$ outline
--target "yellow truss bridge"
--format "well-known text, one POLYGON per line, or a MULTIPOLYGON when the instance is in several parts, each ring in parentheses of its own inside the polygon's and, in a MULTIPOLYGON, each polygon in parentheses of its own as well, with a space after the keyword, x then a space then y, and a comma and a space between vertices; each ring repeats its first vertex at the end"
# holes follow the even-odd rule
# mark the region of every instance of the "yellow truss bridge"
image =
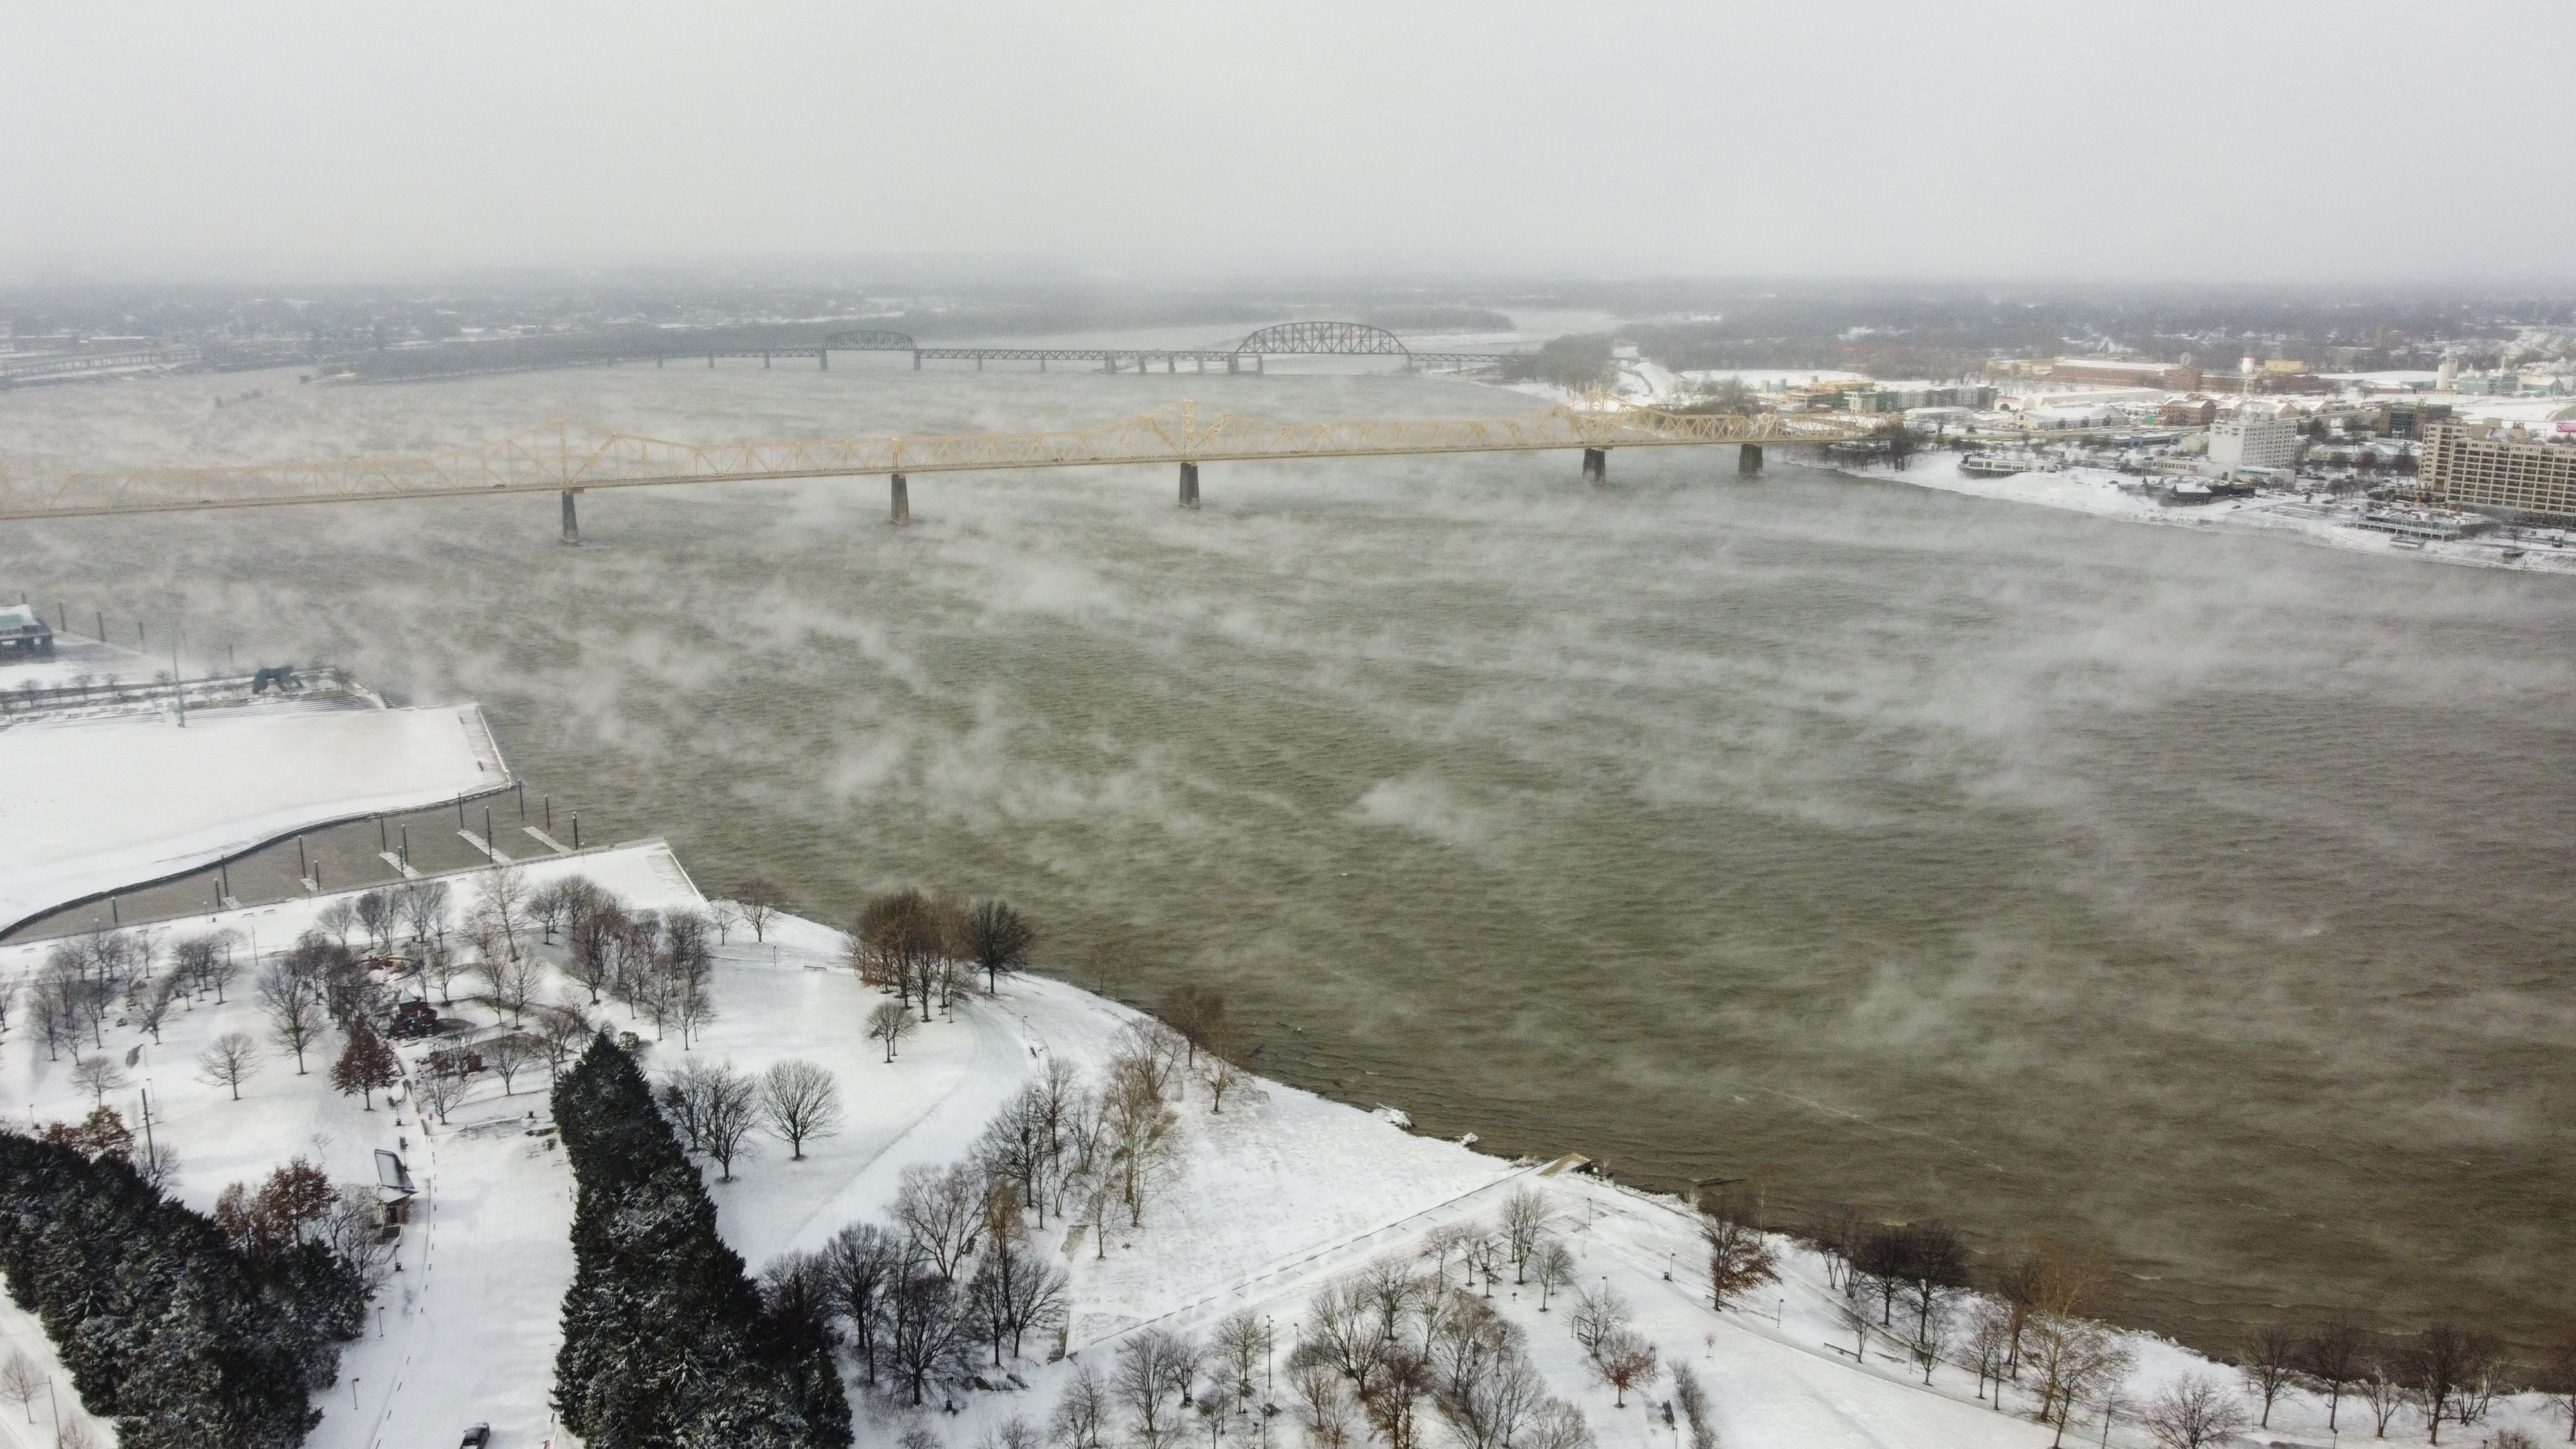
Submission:
POLYGON ((0 473, 0 521, 546 491, 563 492, 567 540, 574 537, 572 495, 590 489, 889 474, 896 521, 908 518, 904 479, 908 474, 1147 464, 1179 464, 1183 506, 1197 505, 1197 469, 1201 463, 1582 449, 1586 479, 1604 482, 1609 449, 1740 444, 1745 471, 1758 471, 1763 444, 1825 444, 1869 435, 1870 427, 1846 415, 1701 415, 1603 407, 1562 407, 1520 417, 1286 423, 1182 402, 1096 426, 1072 430, 684 443, 559 422, 435 454, 211 467, 151 468, 39 475, 0 473))

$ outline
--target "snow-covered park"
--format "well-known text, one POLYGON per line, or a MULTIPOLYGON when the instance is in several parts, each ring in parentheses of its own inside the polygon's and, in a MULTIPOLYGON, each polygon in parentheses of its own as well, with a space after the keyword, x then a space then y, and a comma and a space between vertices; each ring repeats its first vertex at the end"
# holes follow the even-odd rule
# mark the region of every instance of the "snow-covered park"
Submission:
MULTIPOLYGON (((2156 1339, 2112 1333, 2097 1342, 2126 1365, 2094 1379, 2063 1426, 2035 1424, 2029 1379, 1995 1392, 1969 1364, 1974 1300, 1953 1296, 1950 1332, 1928 1375, 1901 1332, 1860 1327, 1825 1255, 1782 1236, 1766 1240, 1778 1273, 1712 1310, 1702 1219, 1685 1204, 1584 1174, 1580 1158, 1511 1163, 1412 1133, 1387 1114, 1253 1078, 1215 1103, 1205 1083, 1177 1076, 1170 1168, 1140 1215, 1032 1223, 1031 1248, 1066 1274, 1064 1315, 1028 1340, 1019 1361, 952 1374, 919 1409, 844 1365, 859 1443, 1020 1448, 1082 1374, 1109 1381, 1121 1356, 1151 1333, 1205 1346, 1228 1319, 1267 1330, 1251 1405, 1186 1420, 1215 1449, 1266 1449, 1271 1435, 1308 1443, 1288 1367, 1319 1292, 1379 1265, 1401 1264, 1445 1293, 1484 1295, 1543 1382, 1605 1449, 1681 1449, 1681 1445, 1942 1446, 2153 1442, 2139 1414, 2166 1390, 2201 1377, 2250 1414, 2241 1374, 2156 1339), (1506 1262, 1462 1279, 1465 1237, 1494 1238, 1516 1199, 1544 1211, 1535 1241, 1559 1249, 1553 1274, 1506 1262), (1578 1297, 1623 1303, 1626 1326, 1656 1365, 1621 1386, 1576 1339, 1578 1297), (1674 1408, 1678 1368, 1706 1390, 1700 1434, 1674 1408)), ((376 1185, 380 1150, 400 1157, 417 1192, 362 1337, 347 1346, 309 1443, 317 1449, 452 1449, 465 1427, 488 1422, 496 1449, 572 1444, 550 1407, 562 1301, 572 1278, 573 1177, 552 1130, 546 1063, 473 1072, 439 1121, 429 1102, 429 1054, 499 1037, 513 1011, 489 979, 398 979, 400 994, 436 1004, 440 1034, 398 1044, 405 1080, 390 1096, 335 1090, 336 1033, 311 1043, 301 1072, 263 1012, 250 958, 225 992, 183 991, 152 1032, 119 1014, 74 1048, 48 1049, 16 1009, 0 1057, 0 1103, 30 1131, 114 1106, 168 1153, 166 1188, 194 1209, 300 1155, 337 1181, 376 1185), (261 1043, 259 1067, 227 1085, 203 1066, 213 1044, 236 1032, 261 1043)), ((521 862, 512 888, 534 892, 579 875, 631 912, 708 913, 721 927, 707 981, 713 1007, 687 1031, 594 993, 571 973, 570 930, 527 928, 537 1002, 562 1003, 621 1033, 654 1081, 690 1064, 815 1062, 831 1074, 842 1110, 833 1130, 794 1153, 758 1135, 727 1172, 704 1165, 722 1236, 754 1273, 862 1222, 886 1225, 908 1169, 966 1163, 991 1118, 1054 1063, 1095 1084, 1144 1020, 1135 1011, 1040 974, 1004 974, 995 992, 967 991, 889 1051, 869 1031, 889 995, 855 971, 843 931, 781 912, 753 926, 740 908, 707 900, 666 845, 650 841, 521 862)), ((298 816, 471 773, 473 711, 242 718, 274 768, 196 792, 211 729, 118 732, 114 767, 62 771, 43 828, 73 830, 84 789, 112 793, 154 779, 182 806, 142 818, 198 843, 177 845, 148 826, 78 838, 98 875, 144 871, 298 816), (310 719, 408 720, 365 745, 304 743, 310 719)), ((274 957, 308 930, 346 930, 339 896, 315 896, 149 927, 153 961, 187 938, 232 931, 244 956, 274 957)), ((0 1332, 51 1376, 50 1396, 0 1410, 0 1449, 54 1445, 51 1413, 86 1424, 31 1317, 0 1305, 0 1332)), ((2265 1439, 2331 1443, 2323 1399, 2295 1390, 2278 1401, 2265 1439)), ((2516 1425, 2547 1435, 2545 1400, 2503 1398, 2458 1444, 2516 1425)), ((32 981, 56 942, 0 947, 0 983, 32 981)), ((459 922, 503 876, 483 868, 444 878, 459 922)), ((62 730, 0 731, 0 763, 61 749, 62 730)), ((2342 1434, 2368 1434, 2370 1413, 2348 1392, 2339 1407, 2342 1434)), ((2398 1413, 2390 1437, 2420 1442, 2421 1417, 2398 1413)), ((13 870, 47 855, 13 836, 13 870)), ((1455 1438, 1425 1402, 1420 1433, 1455 1438)))
POLYGON ((168 713, 15 717, 0 734, 10 785, 0 793, 0 930, 72 901, 181 873, 325 822, 438 804, 461 795, 506 788, 510 778, 478 707, 315 709, 283 701, 196 713, 182 726, 168 713))

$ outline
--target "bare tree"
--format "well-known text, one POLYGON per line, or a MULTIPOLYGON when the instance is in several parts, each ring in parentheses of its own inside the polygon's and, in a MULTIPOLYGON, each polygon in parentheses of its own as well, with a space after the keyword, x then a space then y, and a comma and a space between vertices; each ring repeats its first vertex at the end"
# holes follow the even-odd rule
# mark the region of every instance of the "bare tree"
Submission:
POLYGON ((2300 1342, 2297 1367, 2329 1395, 2329 1433, 2336 1431, 2340 1400, 2363 1375, 2361 1330, 2349 1320, 2337 1319, 2324 1325, 2300 1342))
POLYGON ((739 1158, 749 1156, 748 1137, 758 1121, 757 1090, 755 1080, 726 1063, 701 1071, 692 1078, 689 1090, 696 1094, 693 1106, 703 1149, 720 1164, 720 1181, 732 1181, 731 1165, 739 1158))
POLYGON ((487 911, 492 922, 499 929, 507 955, 515 960, 520 954, 518 937, 527 925, 527 910, 530 888, 524 867, 514 864, 497 865, 485 876, 478 906, 487 911))
POLYGON ((894 1061, 898 1042, 913 1032, 918 1025, 907 1007, 900 1001, 886 1001, 875 1007, 867 1019, 867 1039, 884 1042, 885 1060, 889 1064, 894 1061))
POLYGON ((580 1005, 568 1003, 538 1009, 535 1036, 542 1048, 549 1068, 550 1079, 559 1077, 564 1069, 584 1051, 595 1034, 593 1026, 580 1005))
POLYGON ((2205 1449, 2234 1437, 2247 1425, 2244 1408, 2235 1392, 2206 1375, 2192 1373, 2172 1383, 2148 1403, 2142 1415, 2143 1424, 2162 1449, 2205 1449))
POLYGON ((927 1259, 941 1278, 949 1278, 972 1248, 982 1224, 983 1194, 972 1173, 960 1164, 943 1169, 916 1163, 902 1173, 891 1215, 897 1226, 927 1259))
POLYGON ((439 989, 441 1005, 452 1004, 452 989, 456 981, 477 969, 460 954, 439 943, 431 943, 424 948, 421 968, 424 979, 439 989))
POLYGON ((765 879, 755 878, 742 882, 734 892, 734 900, 742 922, 754 929, 756 942, 765 942, 765 929, 783 905, 783 897, 778 887, 765 879))
POLYGON ((1605 1283, 1585 1288, 1578 1294, 1576 1307, 1569 1320, 1569 1327, 1576 1343, 1588 1360, 1597 1365, 1602 1359, 1613 1336, 1628 1330, 1632 1312, 1624 1299, 1605 1283))
POLYGON ((298 1075, 307 1074, 303 1055, 324 1027, 325 1005, 319 983, 282 963, 263 972, 259 984, 260 1005, 270 1024, 272 1043, 295 1054, 298 1075))
POLYGON ((1036 929, 1012 906, 999 899, 976 902, 965 915, 963 950, 971 965, 987 974, 987 993, 998 991, 998 976, 1024 969, 1037 938, 1036 929))
POLYGON ((1113 1064, 1111 1080, 1101 1104, 1100 1134, 1108 1172, 1129 1215, 1131 1227, 1141 1227, 1146 1204, 1169 1178, 1178 1165, 1177 1116, 1167 1107, 1149 1077, 1133 1068, 1132 1061, 1113 1064))
POLYGON ((909 1388, 914 1406, 921 1404, 930 1377, 960 1363, 969 1325, 953 1285, 946 1278, 909 1261, 885 1294, 881 1344, 889 1366, 909 1388))
POLYGON ((354 900, 354 914, 357 925, 365 931, 370 949, 378 953, 390 951, 392 931, 398 926, 398 906, 390 892, 380 889, 363 892, 354 900))
POLYGON ((1573 1286, 1576 1280, 1577 1264, 1573 1253, 1561 1240, 1551 1237, 1541 1245, 1533 1259, 1531 1269, 1532 1280, 1541 1288, 1540 1313, 1549 1311, 1552 1296, 1573 1286))
POLYGON ((491 985, 490 1000, 496 1011, 507 1011, 513 1028, 521 1026, 528 1008, 536 1000, 543 985, 546 969, 543 963, 533 955, 519 955, 486 962, 483 969, 491 985))
POLYGON ((1226 1022, 1226 1001, 1222 994, 1202 985, 1188 983, 1171 988, 1164 993, 1156 1013, 1181 1039, 1184 1046, 1183 1070, 1195 1070, 1197 1052, 1207 1049, 1226 1022))
POLYGON ((1506 1252, 1513 1267, 1515 1286, 1526 1285, 1528 1267, 1554 1215, 1543 1195, 1535 1189, 1525 1186, 1514 1191, 1504 1202, 1500 1219, 1502 1236, 1506 1252))
POLYGON ((314 921, 322 931, 327 932, 342 949, 347 949, 349 934, 359 926, 359 912, 352 899, 344 896, 332 900, 317 913, 314 921))
POLYGON ((1258 1101, 1264 1097, 1255 1084, 1257 1079, 1237 1062, 1237 1041, 1229 1024, 1218 1031, 1202 1054, 1196 1077, 1203 1087, 1212 1114, 1221 1114, 1223 1102, 1230 1096, 1258 1101))
POLYGON ((719 944, 729 944, 729 934, 731 929, 743 924, 743 915, 739 907, 729 901, 718 900, 710 902, 707 913, 709 921, 718 932, 719 944))
POLYGON ((240 1085, 256 1072, 262 1060, 257 1043, 247 1033, 233 1032, 217 1037, 196 1059, 198 1078, 210 1085, 225 1085, 231 1090, 232 1100, 240 1100, 240 1085))
POLYGON ((451 1109, 463 1100, 468 1086, 467 1079, 462 1075, 424 1067, 413 1076, 411 1091, 413 1096, 443 1124, 447 1122, 451 1109))
POLYGON ((98 1054, 76 1065, 70 1074, 75 1083, 92 1094, 94 1108, 102 1105, 106 1092, 120 1089, 130 1084, 130 1079, 113 1057, 98 1054))
POLYGON ((2041 1380, 2035 1418, 2055 1428, 2057 1444, 2061 1442, 2074 1410, 2085 1397, 2105 1398, 2128 1372, 2132 1358, 2099 1323, 2065 1314, 2045 1312, 2032 1315, 2025 1325, 2026 1351, 2041 1380))
POLYGON ((2259 1326, 2241 1340, 2241 1370, 2250 1389, 2259 1395, 2263 1406, 2258 1426, 2268 1429, 2268 1420, 2277 1398, 2290 1384, 2298 1369, 2303 1343, 2288 1326, 2276 1323, 2259 1326))
POLYGON ((487 1062, 503 1082, 505 1097, 514 1094, 514 1076, 545 1057, 544 1045, 535 1038, 514 1030, 481 1043, 480 1049, 487 1062))
POLYGON ((2374 1437, 2385 1438, 2389 1424, 2412 1397, 2406 1379, 2399 1365, 2387 1357, 2373 1357, 2364 1364, 2357 1392, 2371 1410, 2374 1420, 2374 1437))
POLYGON ((772 1065, 761 1079, 758 1111, 764 1128, 791 1145, 791 1160, 801 1160, 804 1141, 834 1135, 844 1113, 833 1074, 818 1064, 803 1060, 787 1060, 772 1065))
POLYGON ((882 1318, 884 1297, 902 1274, 909 1247, 874 1224, 855 1224, 841 1230, 822 1248, 821 1261, 836 1312, 850 1320, 853 1345, 869 1385, 876 1382, 879 1347, 877 1329, 882 1318))
POLYGON ((1078 1368, 1067 1384, 1050 1419, 1049 1427, 1051 1440, 1061 1449, 1103 1449, 1110 1409, 1109 1396, 1089 1367, 1085 1365, 1078 1368))
POLYGON ((450 913, 450 890, 446 881, 410 881, 398 889, 396 903, 398 913, 410 932, 414 942, 426 946, 434 942, 443 944, 450 913))
POLYGON ((1180 1424, 1174 1403, 1186 1393, 1199 1367, 1199 1350, 1181 1336, 1159 1327, 1144 1327, 1128 1335, 1122 1343, 1108 1384, 1113 1397, 1130 1411, 1140 1443, 1151 1449, 1170 1441, 1180 1424))
POLYGON ((2569 1442, 2576 1443, 2576 1325, 2564 1326, 2546 1349, 2537 1386, 2541 1389, 2549 1405, 2569 1421, 2569 1442))
POLYGON ((1266 1358, 1269 1340, 1262 1320, 1247 1310, 1239 1310, 1220 1321, 1212 1333, 1211 1344, 1216 1360, 1222 1365, 1237 1399, 1249 1399, 1253 1390, 1252 1383, 1255 1370, 1266 1358))
POLYGON ((1297 1396, 1296 1412, 1310 1449, 1349 1449, 1358 1435, 1359 1408, 1349 1379, 1318 1360, 1293 1367, 1291 1382, 1297 1396))
POLYGON ((12 1349, 5 1366, 0 1366, 0 1398, 19 1406, 26 1414, 28 1424, 33 1424, 31 1408, 32 1399, 48 1390, 48 1377, 40 1366, 22 1350, 12 1349))

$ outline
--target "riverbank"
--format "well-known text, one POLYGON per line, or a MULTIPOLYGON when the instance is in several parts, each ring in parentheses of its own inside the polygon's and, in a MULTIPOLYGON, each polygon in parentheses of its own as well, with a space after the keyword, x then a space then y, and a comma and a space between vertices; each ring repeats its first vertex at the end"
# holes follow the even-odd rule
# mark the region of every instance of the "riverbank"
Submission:
POLYGON ((2101 468, 2076 467, 1993 476, 1966 473, 1957 454, 1919 451, 1902 466, 1833 464, 1835 471, 1850 476, 2148 524, 2194 530, 2260 533, 2347 551, 2474 567, 2576 575, 2576 547, 2491 534, 2455 540, 2414 540, 2362 526, 2369 505, 2359 500, 2329 500, 2322 496, 2266 494, 2181 506, 2167 504, 2138 489, 2139 477, 2101 468))

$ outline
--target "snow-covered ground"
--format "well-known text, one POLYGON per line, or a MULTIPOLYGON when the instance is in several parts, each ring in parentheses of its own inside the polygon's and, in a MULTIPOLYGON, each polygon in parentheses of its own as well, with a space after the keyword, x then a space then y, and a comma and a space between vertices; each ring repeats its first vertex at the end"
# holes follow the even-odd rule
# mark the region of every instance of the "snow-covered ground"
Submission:
POLYGON ((292 704, 260 704, 193 713, 183 729, 167 714, 74 718, 22 715, 0 732, 0 769, 9 783, 0 793, 0 928, 64 903, 199 867, 284 835, 336 819, 422 807, 509 784, 509 776, 478 707, 312 711, 292 704))
MULTIPOLYGON (((1781 1239, 1782 1282, 1717 1313, 1705 1307, 1695 1221, 1682 1204, 1568 1171, 1565 1163, 1509 1163, 1411 1133, 1372 1112, 1267 1081, 1213 1113, 1195 1085, 1182 1102, 1184 1171, 1137 1228, 1116 1228, 1105 1243, 1053 1223, 1038 1238, 1071 1274, 1072 1313, 1061 1345, 1035 1342, 1015 1371, 1024 1389, 959 1394, 957 1412, 909 1411, 855 1392, 862 1444, 886 1444, 916 1425, 954 1449, 972 1449, 1014 1416, 1041 1424, 1078 1366, 1107 1370, 1124 1336, 1149 1323, 1197 1335, 1238 1309, 1275 1321, 1282 1355, 1317 1288, 1382 1257, 1413 1261, 1436 1226, 1495 1218, 1505 1197, 1524 1187, 1543 1193, 1584 1284, 1606 1283, 1626 1298, 1666 1364, 1689 1363, 1709 1386, 1724 1446, 2041 1446, 2050 1432, 1976 1400, 1971 1372, 1943 1364, 1927 1387, 1912 1365, 1876 1348, 1855 1364, 1819 1257, 1781 1239)), ((422 1194, 367 1337, 348 1347, 312 1449, 451 1449, 463 1425, 489 1420, 496 1449, 567 1443, 547 1409, 561 1298, 570 1278, 570 1173, 552 1138, 527 1131, 547 1116, 545 1068, 530 1067, 510 1089, 488 1072, 442 1127, 379 1099, 371 1110, 327 1085, 336 1039, 312 1050, 303 1075, 276 1049, 237 1100, 195 1072, 196 1055, 225 1031, 262 1032, 248 972, 221 1003, 194 1000, 170 1015, 158 1044, 128 1025, 110 1026, 107 1047, 134 1079, 109 1099, 132 1119, 148 1086, 156 1141, 180 1154, 172 1190, 201 1210, 223 1189, 303 1153, 339 1180, 370 1181, 376 1148, 402 1153, 422 1194)), ((883 998, 846 967, 839 931, 784 917, 756 941, 738 925, 719 949, 713 987, 720 1014, 686 1053, 612 1004, 595 1009, 607 1025, 638 1032, 648 1072, 700 1057, 756 1071, 786 1057, 819 1061, 837 1075, 848 1120, 796 1162, 771 1142, 710 1185, 725 1236, 756 1269, 785 1250, 815 1247, 848 1223, 882 1218, 906 1165, 960 1161, 995 1108, 1052 1059, 1095 1073, 1134 1012, 1037 975, 1012 978, 904 1042, 894 1063, 864 1037, 863 1019, 883 998)), ((1661 1414, 1670 1379, 1631 1393, 1625 1408, 1584 1370, 1562 1302, 1541 1313, 1533 1291, 1503 1286, 1494 1306, 1522 1327, 1551 1391, 1578 1404, 1604 1449, 1674 1449, 1680 1439, 1661 1414)), ((638 909, 703 907, 689 874, 659 841, 524 862, 532 886, 580 872, 638 909)), ((0 1051, 0 1100, 40 1123, 85 1115, 87 1093, 21 1029, 0 1051)), ((231 927, 273 952, 310 927, 329 896, 157 925, 159 938, 231 927)), ((2235 1376, 2171 1344, 2130 1334, 2138 1365, 2121 1398, 2133 1406, 2184 1372, 2235 1376)), ((2296 1397, 2275 1413, 2271 1441, 2326 1444, 2321 1405, 2296 1397)), ((164 774, 176 730, 133 736, 124 759, 132 770, 164 774)), ((2484 1432, 2515 1422, 2546 1431, 2536 1398, 2500 1405, 2484 1432)), ((0 948, 0 981, 33 968, 43 944, 0 948)), ((488 1031, 499 1014, 460 995, 451 1012, 488 1031)), ((492 876, 474 870, 449 877, 462 909, 492 876)), ((2109 1443, 2144 1444, 2134 1417, 2110 1425, 2109 1443)), ((23 1342, 33 1325, 5 1309, 0 1331, 23 1342)), ((2106 1432, 2088 1413, 2069 1439, 2097 1443, 2106 1432)), ((1245 1428, 1230 1449, 1268 1449, 1262 1430, 1245 1428)), ((559 975, 549 995, 579 1002, 582 989, 559 975)), ((2394 1438, 2422 1441, 2410 1418, 2394 1438)))
POLYGON ((2335 548, 2473 566, 2576 574, 2576 550, 2524 545, 2499 535, 2427 543, 2419 548, 2401 545, 2393 535, 2360 527, 2361 503, 2309 501, 2294 496, 2268 495, 2173 507, 2135 489, 2138 478, 2106 469, 2080 467, 1989 477, 1963 472, 1954 453, 1918 452, 1902 470, 1885 464, 1837 465, 1850 475, 2171 527, 2272 533, 2335 548), (2521 549, 2520 558, 2506 558, 2510 549, 2521 549))

